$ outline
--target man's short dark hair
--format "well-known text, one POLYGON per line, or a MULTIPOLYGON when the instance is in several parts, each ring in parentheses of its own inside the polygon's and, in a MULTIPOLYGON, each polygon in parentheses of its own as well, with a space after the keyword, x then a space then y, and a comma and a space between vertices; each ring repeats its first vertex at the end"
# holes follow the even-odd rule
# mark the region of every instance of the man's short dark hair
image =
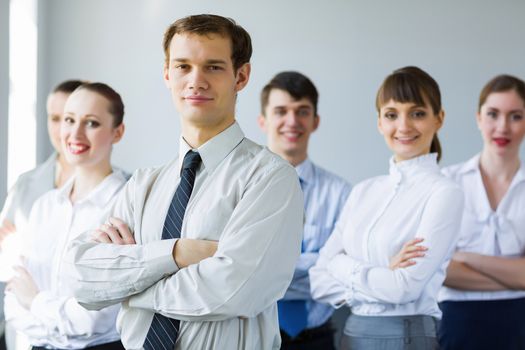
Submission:
POLYGON ((236 23, 233 19, 211 14, 201 14, 199 15, 193 15, 182 18, 176 21, 169 26, 165 32, 163 42, 163 48, 165 55, 165 66, 169 67, 169 47, 172 39, 175 34, 195 34, 203 36, 211 34, 216 34, 230 39, 231 45, 231 57, 235 72, 246 63, 249 63, 252 53, 252 48, 251 39, 246 30, 236 23))
POLYGON ((296 100, 304 98, 308 99, 312 104, 314 108, 314 115, 317 115, 318 92, 315 86, 309 78, 299 72, 293 71, 286 71, 277 74, 263 89, 261 93, 261 112, 264 116, 266 106, 268 105, 270 92, 274 89, 279 89, 287 92, 296 100))

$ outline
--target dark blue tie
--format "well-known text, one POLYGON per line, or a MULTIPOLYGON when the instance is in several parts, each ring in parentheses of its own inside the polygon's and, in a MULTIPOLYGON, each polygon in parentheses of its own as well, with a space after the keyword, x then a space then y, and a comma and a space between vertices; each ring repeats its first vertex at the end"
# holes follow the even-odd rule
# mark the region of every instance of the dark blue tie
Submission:
MULTIPOLYGON (((280 300, 278 303, 278 316, 280 328, 293 338, 297 336, 303 330, 307 327, 307 323, 308 315, 306 307, 306 300, 280 300)), ((303 191, 305 185, 303 180, 299 178, 301 187, 303 191)), ((301 245, 301 252, 304 252, 304 240, 301 245)))
MULTIPOLYGON (((201 162, 201 157, 197 152, 189 151, 185 156, 183 162, 181 178, 179 185, 176 190, 172 200, 166 217, 162 234, 162 239, 180 238, 182 224, 186 208, 192 192, 197 170, 201 162)), ((144 350, 174 349, 179 327, 179 321, 156 313, 153 318, 152 322, 144 343, 144 350)))

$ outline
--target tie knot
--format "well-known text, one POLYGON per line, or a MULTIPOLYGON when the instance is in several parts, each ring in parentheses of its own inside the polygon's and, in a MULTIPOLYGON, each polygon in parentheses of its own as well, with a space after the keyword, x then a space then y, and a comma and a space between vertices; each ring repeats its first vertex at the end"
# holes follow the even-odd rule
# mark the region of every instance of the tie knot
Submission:
POLYGON ((185 156, 183 162, 183 169, 189 169, 196 170, 200 164, 201 162, 201 158, 199 153, 197 152, 192 151, 188 151, 185 156))

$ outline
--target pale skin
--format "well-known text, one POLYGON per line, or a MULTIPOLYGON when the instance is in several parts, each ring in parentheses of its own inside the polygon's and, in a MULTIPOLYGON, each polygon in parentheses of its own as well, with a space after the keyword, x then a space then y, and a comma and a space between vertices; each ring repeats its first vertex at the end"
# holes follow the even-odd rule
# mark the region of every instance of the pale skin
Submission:
MULTIPOLYGON (((490 207, 495 211, 507 192, 514 177, 520 166, 519 151, 525 132, 525 102, 514 90, 503 92, 491 93, 476 115, 476 120, 484 141, 484 146, 480 158, 480 171, 490 207)), ((447 270, 447 276, 444 284, 449 287, 462 290, 490 291, 507 290, 525 290, 525 258, 509 258, 492 256, 466 252, 456 252, 447 270)), ((409 258, 406 252, 400 258, 401 262, 409 258)))
MULTIPOLYGON (((395 161, 402 161, 417 157, 426 154, 430 153, 430 147, 433 137, 442 126, 445 114, 443 110, 435 114, 428 103, 422 106, 410 102, 406 103, 402 103, 392 100, 390 100, 380 107, 377 126, 380 133, 384 136, 387 146, 392 150, 395 161)), ((424 238, 417 238, 407 241, 396 255, 390 258, 389 268, 393 270, 400 268, 405 268, 416 264, 416 259, 424 257, 428 248, 421 244, 424 238)))
POLYGON ((268 149, 277 154, 294 166, 301 164, 307 157, 309 136, 319 127, 320 119, 319 115, 315 114, 312 102, 306 98, 294 99, 287 91, 279 89, 272 89, 269 94, 268 103, 264 109, 264 114, 259 115, 258 120, 258 124, 261 129, 267 136, 268 149))
MULTIPOLYGON (((175 34, 170 43, 169 52, 163 75, 165 83, 170 92, 175 105, 180 115, 182 135, 185 141, 194 149, 199 147, 232 125, 235 121, 235 103, 237 93, 243 89, 248 82, 251 68, 250 63, 245 63, 235 70, 231 57, 231 46, 230 39, 214 34, 202 35, 190 34, 175 34)), ((183 268, 214 255, 218 246, 218 242, 183 238, 178 238, 172 250, 172 257, 179 268, 183 268)), ((111 218, 108 224, 101 226, 95 233, 94 239, 101 243, 124 244, 136 244, 133 234, 126 223, 117 218, 111 218)))
MULTIPOLYGON (((114 127, 114 118, 109 112, 109 102, 103 97, 94 92, 81 90, 72 94, 66 105, 63 119, 61 123, 61 130, 60 137, 66 160, 75 167, 75 180, 69 196, 70 201, 74 203, 84 198, 112 172, 110 160, 112 145, 120 141, 124 132, 124 123, 114 127)), ((6 284, 6 289, 15 295, 18 301, 23 307, 30 309, 32 302, 39 291, 32 277, 26 269, 20 266, 15 268, 16 275, 6 284)))

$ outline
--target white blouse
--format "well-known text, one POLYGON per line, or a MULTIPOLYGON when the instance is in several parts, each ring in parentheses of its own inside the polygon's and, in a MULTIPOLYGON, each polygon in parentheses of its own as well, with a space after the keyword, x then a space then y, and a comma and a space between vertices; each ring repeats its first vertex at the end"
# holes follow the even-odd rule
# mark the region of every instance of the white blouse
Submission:
POLYGON ((15 329, 25 334, 32 345, 67 349, 71 348, 76 349, 115 341, 120 338, 116 330, 116 317, 119 310, 118 304, 100 311, 89 311, 80 306, 73 296, 73 286, 65 278, 63 272, 63 257, 70 241, 88 229, 97 227, 106 221, 117 194, 123 187, 126 182, 126 175, 120 171, 115 171, 104 179, 87 197, 73 204, 68 198, 73 184, 72 178, 63 187, 46 193, 36 201, 32 208, 27 229, 21 233, 24 254, 27 258, 26 267, 40 290, 28 310, 21 306, 13 294, 7 293, 5 299, 5 308, 6 320, 12 324, 15 329))
POLYGON ((463 193, 459 187, 441 174, 436 161, 436 154, 429 154, 398 163, 390 162, 390 174, 366 180, 354 187, 333 233, 322 250, 317 263, 310 271, 311 291, 314 298, 332 304, 335 308, 346 304, 352 308, 352 312, 359 315, 393 316, 398 315, 428 315, 440 318, 441 314, 436 301, 438 291, 444 281, 446 268, 457 240, 463 207, 463 193), (424 257, 418 259, 417 264, 409 267, 392 270, 388 267, 390 258, 402 248, 403 244, 414 237, 424 238, 423 244, 429 248, 424 257))
MULTIPOLYGON (((444 174, 459 184, 465 194, 465 208, 463 216, 457 250, 495 256, 510 257, 520 257, 525 255, 525 167, 522 163, 509 188, 495 211, 491 208, 482 179, 479 167, 480 154, 478 154, 466 162, 448 167, 443 170, 444 174)), ((443 287, 439 295, 439 300, 487 300, 508 299, 525 297, 525 291, 467 291, 443 287)))

